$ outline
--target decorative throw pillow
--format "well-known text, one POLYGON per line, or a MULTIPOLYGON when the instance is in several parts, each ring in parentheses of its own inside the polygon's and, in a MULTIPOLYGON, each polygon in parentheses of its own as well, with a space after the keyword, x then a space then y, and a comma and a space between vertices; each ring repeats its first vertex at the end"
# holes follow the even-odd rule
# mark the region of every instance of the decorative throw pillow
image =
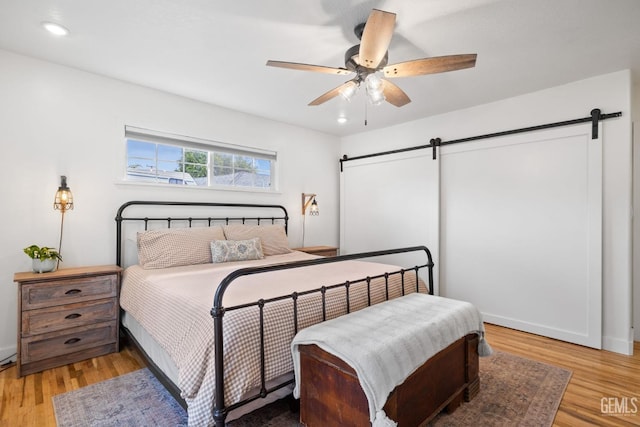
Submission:
POLYGON ((210 241, 225 239, 224 234, 221 226, 213 226, 209 227, 199 227, 175 229, 152 230, 137 233, 138 262, 145 269, 153 269, 189 265, 212 263, 210 241))
POLYGON ((233 261, 239 261, 263 259, 264 256, 259 237, 254 239, 242 240, 215 240, 210 243, 213 263, 221 263, 233 261))
POLYGON ((233 224, 224 226, 224 232, 227 240, 245 240, 258 237, 262 245, 262 249, 265 256, 290 253, 289 245, 286 233, 283 225, 255 225, 233 224))

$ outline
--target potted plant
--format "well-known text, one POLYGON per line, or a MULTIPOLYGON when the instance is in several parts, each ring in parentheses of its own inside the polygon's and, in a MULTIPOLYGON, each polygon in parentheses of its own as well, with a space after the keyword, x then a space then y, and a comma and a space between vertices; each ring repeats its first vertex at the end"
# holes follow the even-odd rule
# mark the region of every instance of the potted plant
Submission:
POLYGON ((46 246, 40 247, 36 245, 32 245, 23 249, 26 254, 32 259, 32 268, 34 272, 40 273, 53 271, 56 267, 57 262, 62 260, 60 253, 54 248, 44 247, 46 246))

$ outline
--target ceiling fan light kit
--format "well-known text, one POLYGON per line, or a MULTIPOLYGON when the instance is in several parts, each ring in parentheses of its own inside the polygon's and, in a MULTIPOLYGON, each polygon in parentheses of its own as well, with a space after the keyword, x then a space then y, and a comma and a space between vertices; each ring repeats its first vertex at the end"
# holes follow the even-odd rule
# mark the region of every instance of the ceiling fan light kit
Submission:
POLYGON ((475 66, 477 55, 473 54, 452 55, 419 59, 388 65, 388 50, 395 26, 396 14, 389 12, 373 9, 365 23, 358 24, 353 31, 361 41, 359 45, 352 46, 345 52, 345 67, 341 68, 289 62, 268 60, 266 65, 276 67, 338 75, 357 74, 354 78, 323 94, 307 105, 312 106, 320 105, 339 95, 348 100, 354 96, 363 81, 366 88, 367 97, 372 104, 378 105, 386 101, 398 108, 412 102, 407 94, 399 87, 387 79, 438 73, 458 70, 475 66), (386 79, 381 79, 376 73, 381 72, 386 79))
POLYGON ((371 74, 367 75, 366 80, 365 78, 366 89, 369 101, 374 105, 379 105, 386 100, 383 91, 383 81, 374 73, 371 74))
POLYGON ((350 81, 351 84, 344 86, 339 92, 340 94, 345 100, 350 101, 353 97, 357 91, 359 85, 352 81, 350 81))

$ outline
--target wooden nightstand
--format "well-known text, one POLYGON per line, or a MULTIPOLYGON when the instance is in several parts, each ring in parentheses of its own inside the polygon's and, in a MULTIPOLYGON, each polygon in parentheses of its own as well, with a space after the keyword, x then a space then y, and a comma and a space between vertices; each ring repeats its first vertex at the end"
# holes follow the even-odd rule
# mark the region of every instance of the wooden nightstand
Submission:
POLYGON ((14 275, 14 281, 18 283, 18 316, 17 371, 19 377, 51 368, 119 351, 119 304, 118 300, 120 279, 122 268, 113 265, 62 269, 48 273, 21 272, 14 275))
POLYGON ((315 255, 332 257, 330 256, 337 256, 338 251, 338 247, 328 246, 311 246, 309 247, 293 248, 293 250, 304 252, 315 255))

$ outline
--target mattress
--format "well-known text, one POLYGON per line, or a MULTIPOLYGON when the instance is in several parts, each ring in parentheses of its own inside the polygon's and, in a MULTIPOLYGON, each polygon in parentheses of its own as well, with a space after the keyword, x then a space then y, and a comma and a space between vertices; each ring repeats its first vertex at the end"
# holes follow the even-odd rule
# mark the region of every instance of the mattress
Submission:
MULTIPOLYGON (((140 324, 135 318, 125 311, 121 319, 122 323, 127 329, 147 355, 154 363, 177 388, 178 381, 178 369, 167 352, 158 343, 140 324)), ((285 397, 291 394, 293 390, 293 384, 277 390, 263 398, 255 400, 247 404, 228 412, 226 421, 231 421, 277 400, 285 397)), ((268 383, 269 386, 284 382, 294 377, 292 372, 268 383)), ((246 396, 253 395, 259 391, 255 389, 249 391, 246 396)))
MULTIPOLYGON (((316 256, 293 251, 291 254, 270 256, 263 260, 177 267, 145 271, 139 266, 128 267, 124 274, 121 295, 121 305, 126 312, 126 326, 131 325, 153 354, 152 358, 178 386, 188 406, 189 426, 210 425, 214 388, 213 342, 214 338, 213 323, 210 313, 217 284, 232 271, 240 268, 311 259, 316 256)), ((253 307, 231 310, 232 306, 302 291, 375 276, 399 270, 398 266, 359 261, 346 261, 277 272, 242 277, 233 282, 227 291, 223 302, 227 310, 223 319, 225 327, 224 331, 225 397, 227 406, 239 401, 260 386, 259 339, 259 308, 253 307)), ((264 307, 265 330, 266 376, 268 381, 277 381, 290 374, 293 368, 289 345, 294 335, 292 301, 284 300, 264 307)), ((406 272, 403 293, 401 275, 393 275, 387 280, 380 278, 371 281, 371 302, 375 303, 407 293, 416 291, 414 272, 406 272)), ((299 329, 322 321, 321 296, 316 294, 298 298, 299 329)), ((344 288, 326 292, 326 318, 333 318, 346 313, 347 306, 344 288)), ((366 281, 351 285, 349 307, 351 311, 366 307, 368 302, 366 281)))

